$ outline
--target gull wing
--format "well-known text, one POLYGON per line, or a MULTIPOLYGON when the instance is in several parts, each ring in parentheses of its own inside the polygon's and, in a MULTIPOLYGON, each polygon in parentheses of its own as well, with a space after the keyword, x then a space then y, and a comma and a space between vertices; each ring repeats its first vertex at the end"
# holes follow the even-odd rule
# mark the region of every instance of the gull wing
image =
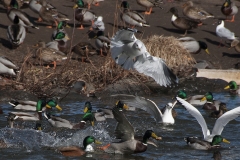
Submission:
POLYGON ((114 97, 119 97, 122 102, 130 106, 132 106, 144 110, 150 114, 154 116, 154 118, 157 122, 161 122, 162 120, 162 113, 161 111, 156 104, 152 100, 137 96, 124 94, 118 94, 114 95, 110 95, 114 97))
POLYGON ((219 117, 215 123, 214 127, 212 131, 212 135, 214 136, 215 135, 221 135, 222 132, 226 124, 230 122, 228 121, 230 121, 236 118, 240 115, 240 107, 236 107, 238 108, 235 108, 225 113, 220 117, 219 117))
POLYGON ((210 135, 210 133, 207 127, 207 125, 202 115, 201 114, 198 110, 199 109, 197 109, 186 101, 178 97, 176 97, 178 101, 179 102, 184 106, 193 117, 195 117, 198 122, 202 128, 203 136, 204 134, 204 139, 210 135))
POLYGON ((229 29, 225 28, 221 28, 217 30, 217 34, 221 37, 223 37, 231 40, 234 39, 235 35, 235 33, 231 32, 229 29))
POLYGON ((135 42, 137 39, 135 36, 133 31, 127 30, 118 30, 120 31, 116 32, 115 36, 110 40, 114 42, 119 42, 119 41, 123 43, 123 44, 132 43, 130 42, 135 42))

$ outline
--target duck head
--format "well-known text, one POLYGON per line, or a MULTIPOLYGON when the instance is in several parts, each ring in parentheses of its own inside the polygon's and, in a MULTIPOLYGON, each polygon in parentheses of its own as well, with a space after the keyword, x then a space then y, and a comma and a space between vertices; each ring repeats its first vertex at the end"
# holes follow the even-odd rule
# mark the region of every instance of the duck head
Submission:
POLYGON ((229 84, 223 89, 228 89, 237 90, 238 89, 238 85, 237 84, 235 81, 230 81, 229 84))
POLYGON ((219 106, 219 110, 222 110, 224 114, 226 111, 227 113, 227 110, 226 103, 220 103, 219 106))
POLYGON ((182 8, 193 6, 193 2, 192 1, 188 1, 182 5, 182 8))
POLYGON ((92 110, 92 106, 90 102, 88 100, 86 103, 85 101, 84 113, 91 112, 92 110))
POLYGON ((123 109, 128 110, 130 108, 128 106, 120 101, 117 101, 115 107, 119 108, 119 111, 122 111, 123 109))
POLYGON ((206 100, 208 102, 213 102, 213 96, 211 92, 207 92, 201 100, 201 101, 205 101, 206 100))
POLYGON ((212 140, 211 144, 212 146, 217 145, 222 142, 227 143, 231 143, 229 141, 224 138, 220 135, 215 135, 212 140))
POLYGON ((56 101, 51 99, 52 100, 47 101, 46 106, 46 107, 50 109, 55 107, 57 109, 60 111, 63 109, 58 105, 56 101))
POLYGON ((179 90, 177 93, 177 97, 179 97, 183 99, 187 99, 187 95, 185 91, 183 90, 179 90))
POLYGON ((202 49, 208 54, 210 54, 209 50, 208 52, 208 47, 206 43, 202 41, 198 41, 199 44, 201 49, 202 49))
POLYGON ((70 28, 70 27, 67 23, 66 21, 60 21, 58 24, 57 29, 59 30, 64 29, 64 27, 70 28))
POLYGON ((163 137, 159 137, 151 130, 147 130, 144 135, 143 138, 143 143, 147 144, 148 139, 151 137, 157 140, 161 140, 162 138, 163 137))
POLYGON ((70 39, 66 34, 62 32, 59 32, 55 35, 54 40, 56 41, 60 41, 64 39, 62 38, 64 38, 68 40, 70 39))
POLYGON ((178 12, 177 8, 173 7, 171 7, 168 12, 170 12, 177 17, 178 17, 178 12))
POLYGON ((224 7, 228 7, 231 6, 231 2, 232 4, 231 0, 226 0, 223 5, 224 7))
POLYGON ((81 0, 77 0, 75 6, 74 4, 73 9, 80 8, 84 8, 85 5, 83 1, 81 0))
POLYGON ((95 118, 93 113, 90 111, 89 111, 85 113, 82 119, 82 121, 86 122, 89 121, 90 121, 92 126, 94 126, 94 122, 95 118))
POLYGON ((97 140, 92 136, 88 136, 84 138, 83 143, 84 150, 88 152, 93 152, 94 150, 92 146, 90 145, 93 143, 97 144, 101 144, 101 142, 97 140))
POLYGON ((12 8, 19 9, 19 5, 17 1, 18 0, 11 0, 10 5, 8 8, 8 9, 12 8))
POLYGON ((122 1, 121 5, 121 9, 122 8, 125 10, 129 10, 129 3, 126 1, 122 1))
POLYGON ((37 130, 41 131, 42 130, 42 126, 41 123, 37 122, 35 128, 35 130, 37 130))

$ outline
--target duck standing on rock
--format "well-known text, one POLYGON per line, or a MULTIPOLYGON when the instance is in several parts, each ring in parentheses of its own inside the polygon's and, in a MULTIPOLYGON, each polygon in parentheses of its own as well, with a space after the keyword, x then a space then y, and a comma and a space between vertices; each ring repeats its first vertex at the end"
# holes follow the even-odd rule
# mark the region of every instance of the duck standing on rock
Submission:
POLYGON ((221 12, 225 15, 227 20, 225 21, 234 22, 235 20, 235 16, 238 12, 238 8, 233 1, 232 3, 231 0, 225 0, 225 1, 222 6, 221 8, 221 12), (232 16, 232 19, 230 20, 227 19, 228 16, 232 16))

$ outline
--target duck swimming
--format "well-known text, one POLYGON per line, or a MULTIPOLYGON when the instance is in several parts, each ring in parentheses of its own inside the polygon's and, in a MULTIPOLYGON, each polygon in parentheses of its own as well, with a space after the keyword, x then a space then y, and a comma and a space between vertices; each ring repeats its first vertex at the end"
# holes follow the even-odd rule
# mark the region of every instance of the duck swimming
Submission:
POLYGON ((179 97, 185 100, 189 103, 193 105, 203 105, 207 102, 206 100, 202 100, 202 97, 203 99, 204 95, 197 95, 191 96, 187 96, 187 93, 183 90, 179 90, 177 93, 177 97, 179 97))
POLYGON ((229 89, 229 93, 235 95, 236 95, 240 94, 240 90, 239 85, 236 85, 238 84, 234 81, 230 81, 226 87, 224 88, 225 90, 229 89))
MULTIPOLYGON (((19 100, 10 100, 12 101, 8 102, 10 105, 14 107, 14 109, 19 109, 23 110, 36 111, 36 108, 37 102, 35 101, 19 100)), ((45 110, 45 106, 44 105, 43 110, 45 110)))
POLYGON ((213 95, 211 92, 207 92, 201 100, 205 101, 205 100, 207 101, 203 106, 202 108, 206 110, 216 110, 218 111, 220 106, 222 106, 220 105, 226 106, 226 104, 217 100, 214 100, 213 95))

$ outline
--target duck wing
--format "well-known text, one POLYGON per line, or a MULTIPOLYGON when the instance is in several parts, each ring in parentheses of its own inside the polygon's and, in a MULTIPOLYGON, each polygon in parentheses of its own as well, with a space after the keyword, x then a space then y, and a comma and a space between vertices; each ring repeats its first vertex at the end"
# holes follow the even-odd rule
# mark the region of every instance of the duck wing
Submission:
POLYGON ((208 137, 210 135, 210 131, 208 130, 207 125, 204 118, 203 117, 199 111, 193 106, 186 101, 178 97, 176 97, 178 101, 179 102, 183 105, 192 116, 195 117, 198 122, 202 128, 203 136, 204 134, 204 139, 208 137))
POLYGON ((123 103, 127 104, 127 105, 131 106, 144 110, 150 114, 153 115, 154 119, 158 122, 161 122, 162 120, 162 113, 161 111, 156 104, 156 103, 149 99, 145 99, 147 98, 132 95, 122 94, 118 94, 114 95, 110 95, 114 97, 119 97, 123 103))
POLYGON ((115 106, 112 110, 114 117, 118 123, 116 127, 115 132, 117 138, 121 138, 122 142, 123 141, 133 140, 134 138, 134 130, 132 126, 128 120, 126 118, 122 111, 118 111, 120 110, 116 107, 115 106))

